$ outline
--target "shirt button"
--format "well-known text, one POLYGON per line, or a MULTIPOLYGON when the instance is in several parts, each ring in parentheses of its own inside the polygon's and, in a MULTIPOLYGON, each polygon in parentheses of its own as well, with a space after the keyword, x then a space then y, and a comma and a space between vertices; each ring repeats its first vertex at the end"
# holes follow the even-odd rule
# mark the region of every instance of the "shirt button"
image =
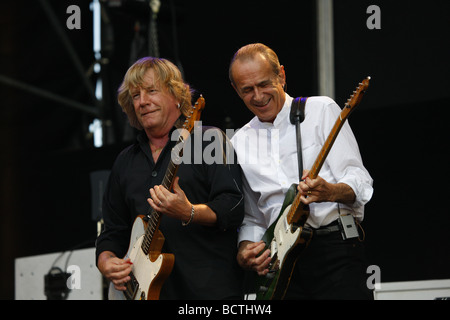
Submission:
POLYGON ((157 175, 157 171, 152 171, 151 175, 153 176, 151 177, 156 177, 157 175))

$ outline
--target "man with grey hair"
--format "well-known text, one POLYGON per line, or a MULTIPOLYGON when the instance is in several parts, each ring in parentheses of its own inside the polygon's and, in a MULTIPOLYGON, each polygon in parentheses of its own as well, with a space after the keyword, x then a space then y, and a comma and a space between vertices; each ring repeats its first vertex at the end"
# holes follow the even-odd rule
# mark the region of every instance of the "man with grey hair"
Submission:
MULTIPOLYGON (((366 285, 366 266, 364 261, 363 244, 358 238, 342 239, 339 219, 346 214, 359 225, 363 218, 364 206, 372 196, 372 179, 363 165, 356 140, 348 123, 343 126, 317 178, 308 178, 308 170, 299 173, 297 158, 296 126, 291 123, 289 115, 293 99, 285 91, 286 80, 285 69, 272 49, 261 43, 255 43, 240 48, 234 55, 229 68, 230 83, 246 106, 255 116, 232 137, 232 142, 243 172, 243 181, 245 205, 245 217, 239 233, 239 244, 238 263, 245 269, 252 270, 263 276, 268 273, 271 260, 271 252, 261 240, 265 232, 278 219, 287 191, 293 183, 298 184, 301 202, 309 206, 310 213, 305 225, 313 234, 311 242, 297 261, 285 298, 290 299, 368 299, 373 298, 366 285)), ((329 97, 309 97, 305 106, 305 118, 301 124, 302 154, 304 168, 311 168, 341 111, 338 105, 329 97)))

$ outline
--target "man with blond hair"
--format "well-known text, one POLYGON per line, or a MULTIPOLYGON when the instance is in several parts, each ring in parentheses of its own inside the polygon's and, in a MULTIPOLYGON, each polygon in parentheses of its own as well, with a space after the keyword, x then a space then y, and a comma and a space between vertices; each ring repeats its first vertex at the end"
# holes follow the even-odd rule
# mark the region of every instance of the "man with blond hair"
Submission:
MULTIPOLYGON (((168 190, 161 184, 171 158, 171 151, 176 142, 170 139, 172 132, 182 124, 191 107, 191 89, 183 80, 180 72, 174 64, 165 59, 147 57, 139 60, 129 68, 119 89, 118 100, 132 125, 140 131, 136 142, 122 151, 114 163, 105 193, 103 203, 104 230, 97 239, 97 265, 102 274, 113 283, 116 290, 121 291, 131 279, 132 261, 123 258, 128 250, 133 222, 138 215, 145 215, 150 207, 163 215, 159 229, 165 237, 163 252, 173 254, 175 258, 173 269, 162 288, 160 299, 241 299, 241 271, 236 262, 237 228, 243 219, 243 197, 241 193, 241 180, 239 167, 235 163, 180 163, 172 190, 168 190)), ((205 142, 202 149, 209 145, 205 142)))

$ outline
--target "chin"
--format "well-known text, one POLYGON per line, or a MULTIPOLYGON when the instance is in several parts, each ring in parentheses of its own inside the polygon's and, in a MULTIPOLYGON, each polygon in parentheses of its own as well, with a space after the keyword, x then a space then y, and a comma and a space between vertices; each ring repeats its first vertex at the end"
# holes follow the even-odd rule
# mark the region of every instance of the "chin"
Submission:
POLYGON ((260 121, 265 122, 273 122, 276 117, 277 116, 271 115, 273 114, 263 113, 255 113, 258 118, 260 121))
POLYGON ((150 128, 154 126, 156 122, 153 120, 148 119, 143 121, 142 120, 141 124, 143 128, 150 128))

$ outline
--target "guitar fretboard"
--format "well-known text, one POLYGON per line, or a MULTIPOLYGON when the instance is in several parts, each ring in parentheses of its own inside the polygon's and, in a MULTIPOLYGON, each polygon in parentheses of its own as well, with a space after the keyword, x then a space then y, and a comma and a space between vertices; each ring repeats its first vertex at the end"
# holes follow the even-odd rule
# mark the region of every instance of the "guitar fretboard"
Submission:
MULTIPOLYGON (((348 111, 344 109, 335 123, 330 134, 322 147, 309 173, 308 177, 312 179, 316 179, 330 150, 339 132, 343 125, 345 120, 348 115, 348 111)), ((308 213, 303 210, 303 204, 300 200, 300 194, 297 194, 291 206, 291 208, 287 216, 287 220, 289 224, 295 223, 303 226, 306 221, 308 217, 308 213)))
MULTIPOLYGON (((180 164, 175 164, 173 160, 175 156, 176 163, 180 163, 180 157, 182 157, 184 143, 192 130, 196 121, 200 119, 200 116, 205 104, 203 96, 200 97, 192 108, 189 115, 187 117, 181 131, 179 131, 179 136, 176 144, 171 151, 171 159, 165 173, 162 184, 166 189, 170 191, 173 185, 173 180, 180 164)), ((148 223, 146 228, 144 237, 140 248, 143 250, 144 254, 148 254, 150 249, 154 234, 158 230, 161 220, 162 214, 151 208, 151 209, 147 215, 148 219, 148 223)))
MULTIPOLYGON (((152 209, 148 216, 149 220, 148 221, 148 225, 145 231, 145 235, 142 243, 141 248, 145 254, 148 254, 150 247, 154 234, 159 227, 161 219, 161 213, 158 212, 152 209)), ((171 159, 162 182, 162 184, 165 188, 169 190, 172 188, 173 180, 175 176, 178 169, 178 165, 175 165, 171 159)))

